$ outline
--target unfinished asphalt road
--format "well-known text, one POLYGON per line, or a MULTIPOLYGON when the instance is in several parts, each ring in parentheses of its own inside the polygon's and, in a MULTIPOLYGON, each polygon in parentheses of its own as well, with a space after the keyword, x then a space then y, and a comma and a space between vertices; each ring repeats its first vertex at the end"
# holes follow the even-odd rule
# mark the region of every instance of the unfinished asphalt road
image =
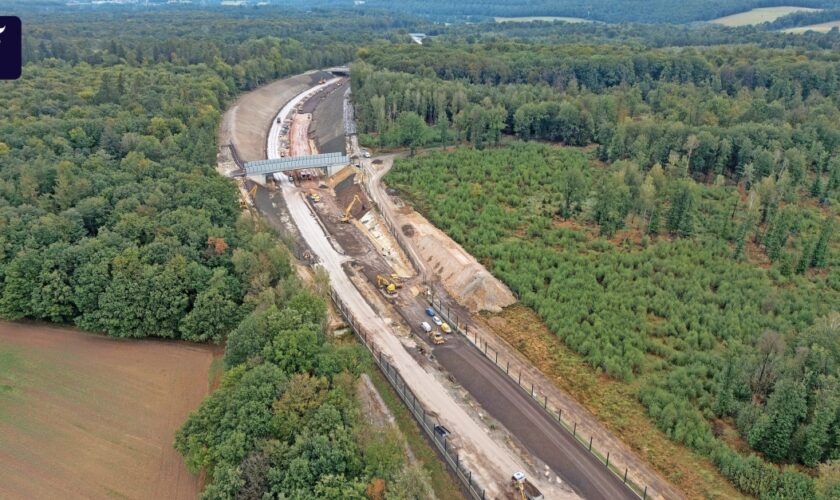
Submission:
MULTIPOLYGON (((582 405, 554 383, 512 346, 499 337, 499 331, 491 328, 477 315, 473 315, 447 293, 447 287, 434 284, 436 298, 443 301, 463 323, 465 318, 471 338, 476 331, 483 345, 489 344, 490 352, 498 354, 501 365, 509 365, 510 373, 515 376, 522 374, 523 387, 529 382, 535 384, 536 398, 540 402, 547 396, 550 407, 561 408, 564 419, 568 425, 575 421, 579 436, 594 437, 594 446, 603 456, 610 452, 610 464, 615 466, 617 470, 628 470, 627 480, 649 488, 647 497, 659 500, 675 500, 687 498, 685 494, 676 486, 664 478, 648 463, 643 460, 624 442, 620 431, 610 431, 591 413, 582 405)), ((460 260, 459 256, 466 251, 455 243, 440 243, 440 250, 432 260, 429 254, 417 249, 417 233, 430 232, 429 227, 438 232, 422 215, 395 203, 396 198, 387 193, 382 178, 392 166, 395 155, 383 155, 370 160, 362 158, 361 162, 368 173, 367 180, 368 189, 382 214, 397 228, 411 223, 415 231, 415 236, 405 238, 409 251, 415 252, 415 257, 425 269, 435 269, 432 282, 442 277, 434 263, 447 260, 446 252, 452 252, 451 260, 460 260)), ((439 233, 438 237, 449 239, 445 234, 439 233)))
MULTIPOLYGON (((629 489, 556 420, 543 411, 535 400, 518 387, 516 383, 466 340, 458 335, 446 335, 447 344, 434 346, 425 335, 421 335, 436 359, 455 380, 471 394, 484 410, 506 428, 532 454, 544 462, 582 497, 594 499, 633 499, 637 496, 629 489)), ((420 322, 429 320, 424 311, 428 304, 419 296, 413 296, 405 291, 396 305, 399 312, 410 326, 416 330, 420 322)), ((361 250, 367 255, 378 255, 380 265, 388 266, 385 260, 372 244, 370 250, 361 250)), ((381 179, 374 174, 373 179, 381 179)))
MULTIPOLYGON (((331 277, 332 285, 360 321, 369 327, 369 333, 374 335, 377 347, 388 354, 418 398, 439 413, 440 419, 460 439, 465 453, 472 465, 485 481, 497 483, 487 491, 493 496, 502 496, 506 480, 514 470, 529 469, 521 460, 490 437, 486 429, 469 415, 425 368, 419 365, 393 332, 391 327, 367 302, 345 273, 343 264, 350 259, 335 250, 323 228, 314 217, 299 190, 289 183, 285 176, 280 176, 282 194, 292 219, 331 277)), ((522 445, 548 465, 582 496, 595 499, 629 499, 637 497, 549 416, 540 410, 535 401, 522 391, 480 353, 463 339, 450 336, 446 345, 435 347, 434 354, 441 363, 463 387, 467 389, 489 414, 514 434, 522 445)), ((400 312, 412 325, 422 313, 424 304, 417 298, 408 296, 400 312)), ((572 497, 569 492, 538 477, 533 477, 549 498, 572 497)), ((273 211, 275 205, 264 198, 256 204, 261 211, 273 211)), ((270 148, 267 157, 274 157, 270 148)))
MULTIPOLYGON (((390 324, 383 319, 367 302, 345 272, 343 265, 351 259, 337 251, 320 223, 311 211, 301 191, 290 183, 286 175, 277 175, 281 192, 289 214, 310 248, 329 275, 332 287, 358 322, 367 328, 368 341, 373 343, 400 372, 410 389, 424 406, 437 412, 439 420, 456 434, 463 462, 476 472, 490 497, 503 498, 507 487, 507 482, 512 472, 519 470, 529 470, 524 462, 492 438, 484 425, 472 419, 468 413, 430 372, 420 365, 404 347, 390 324)), ((548 498, 575 498, 574 494, 550 483, 534 478, 540 488, 546 492, 548 498)), ((273 146, 280 127, 276 120, 269 133, 267 158, 277 158, 278 154, 273 146)), ((278 116, 283 123, 287 118, 296 97, 286 105, 278 116)), ((271 210, 274 204, 267 206, 259 203, 257 208, 271 210)))

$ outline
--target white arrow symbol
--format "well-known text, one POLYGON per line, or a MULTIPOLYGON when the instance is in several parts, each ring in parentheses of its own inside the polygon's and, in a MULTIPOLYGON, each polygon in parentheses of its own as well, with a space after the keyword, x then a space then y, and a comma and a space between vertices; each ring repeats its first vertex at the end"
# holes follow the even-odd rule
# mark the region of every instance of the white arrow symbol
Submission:
POLYGON ((7 26, 2 26, 4 27, 0 28, 0 34, 1 34, 5 31, 6 27, 7 26))

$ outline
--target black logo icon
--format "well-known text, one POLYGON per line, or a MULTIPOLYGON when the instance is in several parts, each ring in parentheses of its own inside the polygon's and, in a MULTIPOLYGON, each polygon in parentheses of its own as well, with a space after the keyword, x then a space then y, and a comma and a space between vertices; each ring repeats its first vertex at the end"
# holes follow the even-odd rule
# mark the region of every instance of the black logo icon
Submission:
POLYGON ((22 52, 21 48, 22 32, 22 27, 20 19, 15 16, 0 16, 0 79, 7 80, 12 80, 17 79, 21 76, 22 62, 22 52))

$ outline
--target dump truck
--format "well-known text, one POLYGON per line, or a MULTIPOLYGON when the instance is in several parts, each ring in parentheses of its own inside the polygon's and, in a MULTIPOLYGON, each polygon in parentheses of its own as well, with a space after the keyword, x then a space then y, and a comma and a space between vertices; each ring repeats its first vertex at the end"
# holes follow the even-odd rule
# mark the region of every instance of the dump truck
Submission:
POLYGON ((544 500, 544 497, 537 487, 528 481, 524 473, 520 471, 516 471, 511 478, 511 484, 515 491, 522 500, 544 500))

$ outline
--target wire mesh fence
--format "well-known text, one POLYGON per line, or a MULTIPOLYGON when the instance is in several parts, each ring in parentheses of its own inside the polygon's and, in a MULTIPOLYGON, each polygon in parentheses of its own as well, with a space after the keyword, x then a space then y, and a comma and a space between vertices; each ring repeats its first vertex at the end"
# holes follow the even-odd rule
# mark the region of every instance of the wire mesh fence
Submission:
POLYGON ((447 438, 448 432, 443 431, 434 413, 427 410, 417 399, 399 372, 388 360, 376 346, 365 329, 354 318, 335 291, 331 290, 331 297, 337 308, 359 339, 368 349, 371 353, 375 362, 411 413, 462 485, 466 493, 475 500, 484 500, 486 496, 485 488, 481 487, 478 480, 460 459, 458 449, 451 444, 447 438))
POLYGON ((576 421, 565 419, 561 405, 550 400, 546 393, 526 377, 524 379, 522 371, 511 370, 511 364, 509 360, 499 356, 499 352, 491 347, 476 331, 470 332, 467 324, 461 321, 457 314, 453 312, 451 307, 445 304, 438 298, 433 296, 428 299, 430 304, 441 317, 458 333, 468 340, 468 343, 480 352, 511 379, 515 381, 521 390, 528 394, 537 404, 541 409, 554 419, 594 456, 619 478, 631 491, 644 500, 651 496, 647 485, 642 486, 628 478, 629 468, 620 468, 610 461, 610 452, 605 454, 597 449, 594 445, 595 441, 593 436, 586 437, 577 430, 578 425, 576 421))

